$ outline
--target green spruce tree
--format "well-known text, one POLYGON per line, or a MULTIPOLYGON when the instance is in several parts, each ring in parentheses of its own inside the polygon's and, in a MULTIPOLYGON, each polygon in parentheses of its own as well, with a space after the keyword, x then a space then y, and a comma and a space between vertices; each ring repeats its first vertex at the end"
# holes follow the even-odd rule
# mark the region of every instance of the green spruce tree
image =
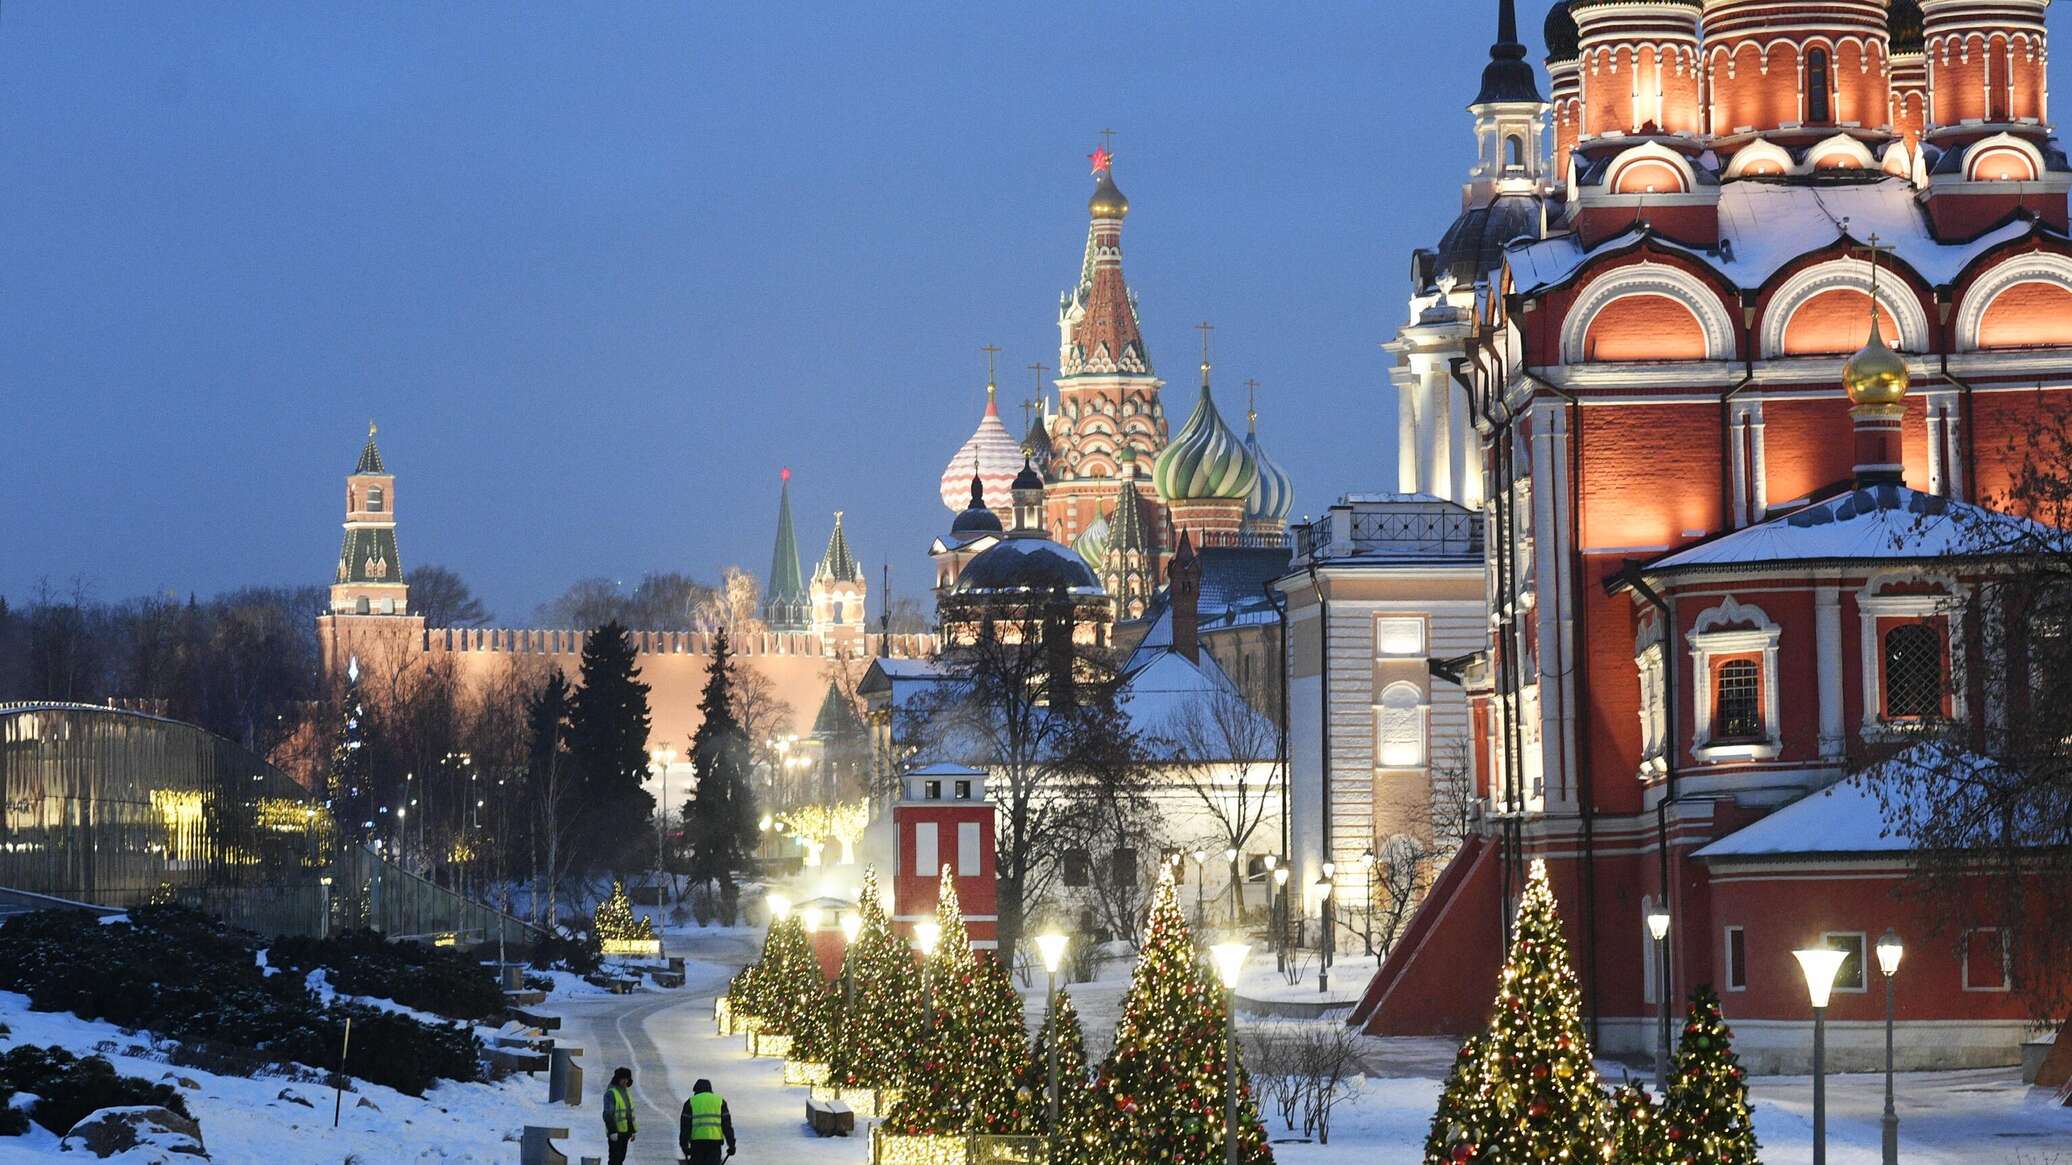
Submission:
POLYGON ((834 1031, 830 1055, 831 1081, 846 1088, 898 1088, 908 1075, 923 1028, 921 971, 911 947, 898 935, 880 901, 875 870, 866 869, 860 897, 862 928, 844 956, 855 1004, 834 1031))
POLYGON ((1055 1152, 1049 1165, 1094 1165, 1101 1139, 1100 1103, 1094 1091, 1082 1026, 1068 990, 1059 990, 1054 1010, 1045 1016, 1032 1045, 1030 1072, 1024 1084, 1044 1118, 1039 1128, 1054 1138, 1055 1152), (1053 1038, 1057 1040, 1058 1120, 1055 1130, 1048 1128, 1049 1047, 1053 1038))
MULTIPOLYGON (((1213 1163, 1225 1160, 1226 1022, 1222 987, 1190 940, 1184 910, 1179 906, 1170 866, 1161 871, 1137 965, 1123 1008, 1113 1047, 1101 1067, 1095 1087, 1100 1106, 1100 1130, 1093 1160, 1101 1165, 1133 1165, 1138 1162, 1213 1163)), ((1246 1165, 1264 1165, 1273 1159, 1242 1064, 1238 1074, 1238 1160, 1246 1165)))
POLYGON ((1487 1036, 1476 1032, 1463 1042, 1445 1082, 1425 1146, 1424 1165, 1453 1165, 1472 1160, 1485 1136, 1486 1104, 1487 1094, 1484 1084, 1487 1036))
POLYGON ((1607 1160, 1611 1149, 1606 1104, 1583 1025, 1580 994, 1544 862, 1536 859, 1519 908, 1511 947, 1503 970, 1490 1027, 1484 1074, 1488 1092, 1483 1125, 1484 1137, 1468 1160, 1481 1165, 1525 1165, 1558 1160, 1576 1162, 1607 1160))
POLYGON ((826 980, 800 920, 795 913, 773 924, 766 970, 756 983, 768 1031, 797 1037, 824 1021, 823 1013, 827 1003, 826 980))
POLYGON ((613 621, 588 633, 581 658, 581 685, 570 701, 568 740, 581 808, 578 854, 584 867, 607 867, 620 874, 642 867, 654 834, 650 823, 655 800, 643 787, 649 775, 650 714, 647 685, 639 679, 635 648, 627 629, 613 621))
POLYGON ((943 868, 937 906, 938 944, 926 970, 933 1001, 933 1025, 923 1034, 921 1055, 886 1123, 889 1130, 908 1135, 971 1133, 1007 1134, 1031 1130, 1035 1118, 1023 1081, 1027 1073, 1028 1035, 1019 998, 997 960, 977 958, 971 946, 949 866, 943 868))
POLYGON ((1620 1165, 1667 1165, 1676 1160, 1667 1153, 1660 1107, 1645 1088, 1627 1083, 1612 1090, 1608 1103, 1608 1109, 1613 1125, 1613 1161, 1620 1165))
POLYGON ((693 737, 689 758, 693 766, 696 793, 684 806, 685 837, 690 852, 689 873, 694 885, 718 885, 722 923, 732 925, 738 913, 738 876, 751 868, 758 839, 757 819, 751 775, 751 749, 734 703, 734 670, 728 636, 723 629, 715 633, 705 689, 700 702, 701 722, 693 737))
POLYGON ((651 940, 655 937, 651 921, 648 917, 636 914, 621 882, 614 880, 611 894, 597 905, 593 918, 593 935, 601 942, 618 941, 651 940))
POLYGON ((1719 998, 1709 985, 1701 985, 1693 992, 1662 1114, 1662 1134, 1671 1160, 1723 1165, 1758 1165, 1758 1144, 1753 1128, 1745 1077, 1732 1046, 1732 1032, 1724 1020, 1719 998))
POLYGON ((334 739, 326 781, 327 803, 339 838, 363 844, 371 834, 376 805, 371 763, 372 757, 367 738, 367 714, 359 683, 360 668, 356 658, 349 661, 346 683, 340 695, 339 726, 334 739))

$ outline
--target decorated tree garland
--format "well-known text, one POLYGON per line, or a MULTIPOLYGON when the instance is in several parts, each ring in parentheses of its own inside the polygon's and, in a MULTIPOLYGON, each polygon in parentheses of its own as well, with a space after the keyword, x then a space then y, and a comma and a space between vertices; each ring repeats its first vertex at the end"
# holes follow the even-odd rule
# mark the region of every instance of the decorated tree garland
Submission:
POLYGON ((826 980, 798 917, 793 915, 773 923, 765 970, 758 976, 757 987, 768 1032, 811 1038, 816 1025, 828 1022, 826 1013, 829 1003, 826 980))
POLYGON ((1619 1165, 1668 1165, 1678 1159, 1670 1155, 1663 1133, 1662 1111, 1645 1088, 1627 1084, 1614 1088, 1608 1102, 1614 1126, 1614 1161, 1619 1165))
POLYGON ((1453 1165, 1458 1161, 1469 1159, 1487 1134, 1481 1124, 1487 1036, 1476 1032, 1464 1042, 1458 1051, 1454 1064, 1445 1081, 1425 1146, 1424 1165, 1453 1165))
MULTIPOLYGON (((1221 988, 1192 944, 1169 867, 1161 872, 1138 961, 1123 1007, 1114 1044, 1095 1081, 1098 1131, 1088 1159, 1098 1165, 1139 1165, 1143 1163, 1213 1163, 1225 1161, 1225 1055, 1227 1027, 1221 988)), ((1265 1165, 1273 1159, 1242 1065, 1238 1072, 1238 1160, 1245 1165, 1265 1165)))
POLYGON ((1047 1124, 1050 1045, 1054 1031, 1057 1042, 1058 1104, 1059 1118, 1052 1165, 1088 1165, 1097 1160, 1096 1150, 1101 1142, 1100 1103, 1094 1091, 1082 1026, 1068 990, 1058 991, 1055 1007, 1040 1026, 1031 1051, 1030 1071, 1024 1083, 1047 1124))
POLYGON ((1028 1037, 1020 1002, 998 961, 974 957, 949 867, 944 866, 937 906, 938 943, 927 970, 933 994, 933 1027, 923 1035, 921 1056, 886 1121, 887 1130, 904 1135, 1031 1132, 1037 1118, 1032 1097, 1023 1082, 1027 1075, 1028 1037))
POLYGON ((1758 1165, 1758 1147, 1747 1098, 1746 1077, 1731 1046, 1732 1034, 1723 1017, 1719 997, 1708 984, 1694 990, 1662 1113, 1663 1136, 1669 1160, 1714 1165, 1758 1165))
POLYGON ((859 901, 862 928, 844 956, 854 1004, 833 1027, 830 1054, 831 1082, 847 1087, 896 1088, 904 1083, 923 1029, 921 972, 910 946, 895 932, 879 898, 875 871, 866 869, 859 901))
POLYGON ((655 939, 651 920, 645 916, 636 915, 620 881, 614 879, 612 893, 597 906, 593 919, 593 933, 600 942, 637 940, 646 941, 655 939))

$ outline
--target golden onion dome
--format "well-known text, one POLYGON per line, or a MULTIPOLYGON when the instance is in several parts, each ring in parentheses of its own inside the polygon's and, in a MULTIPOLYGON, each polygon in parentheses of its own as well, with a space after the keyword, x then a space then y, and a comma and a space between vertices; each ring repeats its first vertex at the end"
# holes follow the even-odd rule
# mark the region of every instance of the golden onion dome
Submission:
POLYGON ((1097 187, 1089 201, 1090 216, 1094 218, 1121 218, 1127 215, 1130 203, 1113 181, 1111 171, 1104 165, 1098 172, 1097 187))
POLYGON ((1895 405, 1903 402, 1910 385, 1910 374, 1904 359, 1884 343, 1878 323, 1874 319, 1869 341, 1866 346, 1848 360, 1843 370, 1843 384, 1853 405, 1895 405))

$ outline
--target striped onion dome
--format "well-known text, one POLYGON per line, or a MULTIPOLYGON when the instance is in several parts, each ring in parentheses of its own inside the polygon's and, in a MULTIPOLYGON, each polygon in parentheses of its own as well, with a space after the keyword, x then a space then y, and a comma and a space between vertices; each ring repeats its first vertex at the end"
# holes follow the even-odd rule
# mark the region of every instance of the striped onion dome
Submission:
POLYGON ((1072 547, 1088 565, 1098 573, 1103 569, 1110 546, 1111 534, 1107 516, 1101 515, 1072 541, 1072 547))
POLYGON ((1248 415, 1248 431, 1245 447, 1257 469, 1257 477, 1247 501, 1245 516, 1247 520, 1285 522, 1292 509, 1293 491, 1292 480, 1287 472, 1269 457, 1259 442, 1256 427, 1256 412, 1248 415))
POLYGON ((1152 478, 1160 496, 1168 503, 1175 501, 1249 498, 1257 476, 1257 469, 1243 441, 1226 425, 1213 401, 1204 364, 1202 388, 1197 405, 1178 434, 1157 457, 1152 478))
POLYGON ((985 411, 974 433, 951 459, 942 476, 940 497, 944 505, 954 513, 963 513, 970 504, 970 484, 975 475, 982 480, 985 505, 996 514, 1011 513, 1013 508, 1012 484, 1023 462, 1023 451, 999 417, 995 386, 988 384, 985 411))

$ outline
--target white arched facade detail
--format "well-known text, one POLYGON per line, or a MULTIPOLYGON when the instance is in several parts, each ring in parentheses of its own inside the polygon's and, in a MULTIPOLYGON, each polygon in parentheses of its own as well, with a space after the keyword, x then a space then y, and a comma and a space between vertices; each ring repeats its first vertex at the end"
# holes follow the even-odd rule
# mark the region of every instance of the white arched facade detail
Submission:
POLYGON ((2012 257, 1991 269, 1970 287, 1957 313, 1955 343, 1959 351, 1978 351, 1983 318, 1993 302, 2003 293, 2015 286, 2026 283, 2048 283, 2072 293, 2072 258, 2049 252, 2033 252, 2012 257))
POLYGON ((1679 191, 1663 191, 1655 193, 1690 193, 1697 188, 1697 175, 1689 160, 1679 153, 1655 142, 1646 142, 1618 154, 1607 169, 1603 184, 1604 191, 1617 193, 1619 182, 1625 171, 1636 165, 1652 162, 1668 166, 1678 174, 1681 187, 1679 191))
POLYGON ((1706 360, 1732 360, 1734 327, 1732 317, 1716 292, 1702 280, 1683 269, 1659 263, 1643 262, 1610 270, 1588 285, 1568 314, 1562 337, 1563 362, 1568 364, 1583 363, 1587 357, 1586 339, 1595 316, 1612 302, 1626 296, 1646 294, 1664 296, 1683 304, 1697 319, 1705 335, 1706 360))
POLYGON ((1797 164, 1788 151, 1770 141, 1758 139, 1744 146, 1734 154, 1728 165, 1724 177, 1731 180, 1740 177, 1753 166, 1763 163, 1775 164, 1780 174, 1789 174, 1797 168, 1797 164))
POLYGON ((1397 681, 1384 688, 1376 708, 1376 755, 1378 767, 1393 769, 1422 768, 1427 763, 1429 710, 1425 694, 1418 686, 1407 681, 1397 681))
POLYGON ((1845 155, 1853 164, 1853 168, 1864 169, 1874 169, 1877 165, 1876 157, 1863 142, 1846 134, 1836 134, 1817 143, 1807 151, 1808 170, 1818 170, 1822 161, 1837 154, 1845 155))
MULTIPOLYGON (((1766 359, 1784 356, 1784 339, 1794 314, 1809 301, 1823 293, 1838 289, 1865 291, 1871 285, 1873 272, 1870 262, 1852 258, 1837 258, 1801 271, 1782 284, 1773 297, 1762 328, 1762 354, 1766 359)), ((1888 268, 1881 272, 1877 281, 1877 300, 1897 323, 1900 334, 1894 347, 1915 354, 1929 350, 1930 325, 1917 296, 1888 268)))
POLYGON ((2028 162, 2032 175, 2039 177, 2047 172, 2045 159, 2041 151, 2034 143, 2004 132, 1981 139, 1967 147, 1964 160, 1964 172, 1967 180, 1977 180, 1976 173, 1978 166, 1992 155, 2001 152, 2012 152, 2020 155, 2028 162))

